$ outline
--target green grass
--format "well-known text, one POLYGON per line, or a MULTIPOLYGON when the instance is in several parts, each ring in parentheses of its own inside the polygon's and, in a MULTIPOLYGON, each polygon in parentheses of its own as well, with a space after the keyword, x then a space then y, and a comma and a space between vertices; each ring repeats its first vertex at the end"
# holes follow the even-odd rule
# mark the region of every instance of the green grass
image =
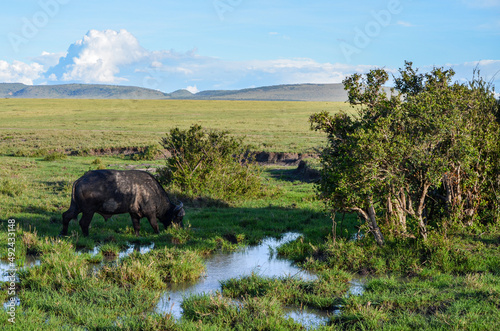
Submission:
POLYGON ((299 278, 288 277, 280 278, 263 278, 253 274, 239 279, 232 279, 222 282, 222 293, 226 296, 237 299, 244 299, 249 297, 258 298, 272 298, 278 300, 281 304, 287 306, 306 307, 328 310, 332 310, 338 307, 339 304, 343 303, 343 298, 349 289, 348 281, 352 278, 351 274, 333 269, 320 273, 317 280, 306 281, 299 278))
MULTIPOLYGON (((294 152, 305 151, 317 146, 324 138, 309 130, 307 119, 312 112, 337 109, 345 106, 333 103, 93 100, 0 100, 0 260, 8 260, 8 219, 16 219, 16 262, 21 266, 26 260, 26 254, 35 255, 41 264, 20 272, 16 290, 22 304, 16 308, 16 325, 9 324, 7 312, 0 310, 0 324, 8 330, 109 330, 216 330, 225 329, 248 330, 301 330, 302 326, 286 316, 285 306, 325 309, 341 308, 341 315, 331 315, 329 325, 318 328, 324 330, 440 330, 447 329, 494 330, 500 327, 500 227, 493 225, 448 230, 447 236, 431 236, 426 243, 414 239, 394 240, 388 234, 386 246, 378 247, 368 233, 358 241, 346 240, 360 229, 367 232, 354 215, 336 215, 337 226, 334 237, 331 217, 323 212, 323 202, 316 200, 314 184, 306 180, 291 167, 264 167, 261 176, 265 188, 259 198, 227 202, 203 198, 185 200, 185 227, 160 228, 160 234, 155 234, 146 219, 142 220, 140 236, 136 238, 129 215, 117 215, 106 222, 98 214, 93 219, 89 237, 83 237, 78 222, 71 221, 68 237, 57 237, 62 227, 61 214, 69 207, 72 183, 89 169, 106 168, 124 169, 131 166, 142 169, 163 164, 163 160, 151 160, 155 148, 145 149, 155 144, 173 125, 185 128, 196 122, 210 128, 227 129, 236 135, 247 135, 247 140, 260 150, 294 152), (224 282, 220 293, 189 296, 183 303, 184 316, 179 322, 167 314, 155 314, 155 307, 170 282, 194 281, 204 273, 203 258, 209 254, 220 251, 230 252, 250 244, 258 243, 267 236, 278 237, 285 232, 299 232, 303 236, 277 249, 278 254, 317 274, 318 280, 304 281, 289 277, 268 279, 254 275, 224 282), (69 156, 68 149, 84 154, 95 149, 110 149, 119 147, 143 147, 143 153, 134 158, 122 155, 69 156), (349 282, 356 274, 367 275, 365 292, 359 296, 348 294, 349 282), (154 243, 154 249, 145 254, 133 253, 120 261, 115 256, 131 244, 148 245, 154 243), (97 246, 101 248, 97 255, 76 252, 92 250, 97 246)), ((8 284, 0 284, 0 300, 6 302, 8 284)))
MULTIPOLYGON (((223 247, 232 250, 239 244, 225 238, 244 238, 244 244, 257 242, 267 235, 275 236, 288 231, 298 231, 307 234, 325 236, 330 233, 331 227, 329 217, 322 212, 322 203, 314 198, 314 184, 302 182, 292 176, 289 169, 272 168, 263 172, 263 181, 268 189, 263 198, 247 201, 236 201, 226 208, 219 208, 225 203, 215 202, 205 199, 187 202, 186 229, 170 228, 156 235, 145 218, 141 222, 141 238, 135 237, 129 215, 116 215, 106 223, 101 216, 96 214, 91 224, 90 238, 83 238, 77 221, 70 222, 69 234, 73 233, 71 240, 74 246, 91 249, 96 245, 115 243, 120 246, 144 240, 144 244, 152 242, 159 247, 178 245, 186 245, 209 251, 223 247)), ((10 157, 4 156, 0 165, 0 174, 11 183, 0 194, 0 220, 16 219, 18 225, 26 230, 36 231, 39 235, 53 237, 58 235, 61 229, 61 214, 69 208, 72 183, 88 170, 101 166, 124 169, 128 164, 143 168, 141 161, 126 160, 118 157, 100 157, 100 164, 95 164, 95 157, 70 157, 66 159, 47 162, 40 158, 10 157)), ((6 229, 6 223, 2 223, 0 229, 6 229)), ((162 164, 161 160, 155 163, 162 164)))
POLYGON ((483 274, 468 274, 461 276, 455 276, 443 274, 436 274, 426 280, 418 277, 407 279, 400 279, 393 277, 382 277, 367 281, 365 293, 361 296, 351 296, 345 300, 343 307, 343 314, 332 319, 333 325, 346 330, 373 330, 377 329, 394 330, 497 330, 500 326, 500 278, 489 273, 483 274))
MULTIPOLYGON (((135 237, 129 215, 117 215, 107 222, 97 215, 93 219, 89 238, 82 237, 78 223, 74 221, 70 224, 70 236, 57 238, 61 225, 61 214, 69 207, 72 182, 88 170, 103 165, 122 169, 131 165, 142 167, 142 162, 116 157, 101 157, 97 163, 95 157, 72 156, 48 162, 41 158, 3 156, 0 168, 3 177, 24 187, 13 195, 0 193, 0 203, 5 207, 0 210, 0 242, 7 242, 7 219, 14 218, 17 225, 17 249, 19 254, 32 253, 41 259, 41 265, 20 274, 21 283, 18 293, 22 304, 17 310, 19 325, 28 325, 25 317, 42 329, 59 329, 64 325, 73 329, 87 327, 92 330, 106 328, 119 322, 126 329, 142 328, 160 329, 166 325, 180 329, 189 328, 191 321, 175 322, 164 316, 154 315, 153 310, 167 282, 194 281, 204 269, 201 257, 215 251, 231 251, 248 244, 258 242, 267 236, 276 236, 289 231, 302 232, 306 238, 325 238, 331 234, 331 220, 322 211, 322 203, 314 198, 314 184, 301 181, 289 168, 264 168, 262 181, 270 189, 262 198, 249 201, 238 200, 227 205, 204 200, 186 202, 185 228, 171 227, 155 234, 147 222, 143 219, 140 237, 135 237), (106 265, 98 272, 92 272, 93 265, 115 255, 130 243, 155 245, 153 250, 143 255, 135 253, 116 264, 106 265), (76 254, 76 248, 92 249, 97 244, 101 252, 95 257, 89 254, 76 254)), ((249 307, 270 305, 278 310, 276 318, 287 325, 292 322, 284 318, 279 303, 252 302, 249 307)), ((0 245, 0 258, 7 258, 7 245, 0 245)), ((0 322, 6 322, 7 315, 0 313, 0 322)), ((265 317, 258 320, 264 324, 265 317)))
POLYGON ((2 99, 0 103, 0 154, 32 155, 41 151, 47 153, 52 150, 88 153, 94 150, 127 147, 144 147, 158 144, 162 136, 172 128, 177 127, 186 129, 196 122, 206 128, 230 131, 234 135, 247 137, 246 142, 254 146, 255 150, 286 152, 302 152, 311 151, 325 140, 320 133, 309 130, 308 118, 313 113, 324 110, 332 112, 340 110, 351 111, 349 104, 338 102, 277 102, 255 101, 205 101, 183 100, 68 100, 46 99, 2 99))

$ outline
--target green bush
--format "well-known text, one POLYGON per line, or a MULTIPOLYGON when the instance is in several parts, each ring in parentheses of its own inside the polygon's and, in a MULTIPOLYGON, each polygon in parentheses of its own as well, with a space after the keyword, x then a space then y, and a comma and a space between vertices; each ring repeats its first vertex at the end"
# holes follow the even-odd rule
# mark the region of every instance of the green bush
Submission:
POLYGON ((155 160, 156 158, 160 153, 159 146, 155 145, 151 145, 146 147, 143 150, 131 156, 132 159, 138 161, 143 160, 152 161, 150 160, 155 160))
POLYGON ((43 160, 46 161, 51 161, 62 160, 67 158, 67 155, 62 152, 53 152, 51 153, 46 155, 43 160))
POLYGON ((171 153, 171 157, 166 159, 166 167, 159 169, 159 178, 160 182, 180 191, 190 197, 206 196, 215 199, 230 201, 243 197, 256 196, 261 192, 262 184, 259 176, 260 172, 255 164, 244 159, 245 148, 242 139, 231 137, 226 131, 206 130, 199 125, 194 125, 188 130, 173 129, 162 140, 162 146, 171 153))

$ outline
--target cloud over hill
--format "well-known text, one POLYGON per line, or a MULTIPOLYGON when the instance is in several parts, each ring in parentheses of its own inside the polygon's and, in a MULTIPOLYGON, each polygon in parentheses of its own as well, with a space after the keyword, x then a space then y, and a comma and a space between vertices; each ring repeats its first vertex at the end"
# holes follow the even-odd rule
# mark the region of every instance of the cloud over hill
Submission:
MULTIPOLYGON (((356 72, 363 73, 376 66, 370 65, 350 65, 337 62, 331 63, 321 63, 309 58, 292 58, 257 60, 228 60, 199 54, 197 49, 180 52, 173 50, 149 50, 143 47, 135 36, 127 30, 91 30, 84 36, 70 45, 66 52, 53 53, 45 52, 38 56, 31 58, 31 63, 16 61, 10 63, 0 60, 0 82, 14 83, 18 82, 30 85, 74 84, 108 84, 131 85, 168 92, 183 88, 193 92, 202 90, 238 89, 251 87, 287 84, 326 84, 339 83, 347 76, 356 72)), ((495 75, 500 69, 500 60, 486 60, 478 62, 452 65, 457 72, 458 80, 471 79, 474 66, 479 67, 486 80, 498 81, 495 75)), ((396 73, 397 68, 385 68, 396 73)))
POLYGON ((236 61, 200 55, 196 49, 183 52, 172 50, 148 50, 141 46, 136 37, 126 30, 108 30, 101 31, 91 30, 81 39, 71 44, 64 54, 54 54, 46 52, 32 59, 33 63, 29 64, 17 61, 11 64, 4 61, 0 62, 0 82, 21 82, 27 84, 54 84, 69 83, 120 84, 133 85, 165 91, 172 91, 180 88, 199 89, 229 89, 263 85, 310 83, 340 83, 345 76, 357 72, 364 72, 374 66, 356 66, 333 63, 321 63, 305 58, 236 61))

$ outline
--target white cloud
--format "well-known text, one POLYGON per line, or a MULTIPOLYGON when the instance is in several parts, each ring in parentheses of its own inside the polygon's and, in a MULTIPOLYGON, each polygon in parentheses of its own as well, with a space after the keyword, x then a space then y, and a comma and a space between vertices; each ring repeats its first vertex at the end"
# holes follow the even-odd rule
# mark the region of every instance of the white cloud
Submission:
MULTIPOLYGON (((176 90, 185 85, 190 92, 212 89, 236 89, 257 86, 308 83, 340 83, 345 77, 354 73, 364 73, 376 66, 369 65, 354 65, 338 63, 319 62, 309 58, 298 58, 238 61, 230 61, 198 54, 196 48, 185 52, 177 52, 173 50, 158 50, 150 51, 143 48, 135 37, 125 30, 117 31, 101 31, 91 30, 81 39, 71 45, 66 53, 43 53, 39 56, 31 59, 34 63, 28 64, 16 60, 11 64, 0 60, 0 82, 23 82, 27 84, 58 83, 106 83, 134 85, 169 92, 176 90)), ((500 60, 485 60, 481 61, 450 65, 457 71, 456 80, 471 80, 473 69, 478 66, 486 80, 499 81, 500 60)), ((397 72, 396 68, 384 68, 391 73, 397 72)), ((431 69, 423 66, 422 71, 431 69)))
POLYGON ((15 61, 11 64, 5 61, 0 60, 0 82, 15 83, 23 83, 29 85, 33 85, 34 80, 38 79, 42 74, 44 70, 42 65, 37 63, 27 64, 19 61, 15 61))
POLYGON ((44 69, 47 70, 51 67, 57 65, 61 57, 62 57, 66 56, 66 52, 51 53, 44 51, 42 54, 36 57, 30 58, 31 61, 39 64, 43 65, 44 69))
MULTIPOLYGON (((473 75, 474 70, 478 70, 480 75, 484 80, 489 82, 500 81, 500 60, 482 60, 478 61, 468 62, 460 64, 451 65, 456 72, 458 77, 463 77, 467 80, 471 80, 473 75)), ((500 85, 496 87, 500 89, 500 85)))
POLYGON ((151 63, 151 67, 154 68, 160 68, 164 65, 160 62, 158 61, 154 61, 151 63))
POLYGON ((281 39, 287 40, 291 40, 291 37, 287 35, 284 35, 278 32, 268 32, 269 36, 283 38, 281 39))
POLYGON ((147 53, 140 45, 136 38, 126 30, 115 31, 111 30, 100 31, 94 30, 90 30, 82 39, 77 41, 69 47, 67 55, 63 58, 48 72, 48 76, 55 75, 59 80, 66 81, 78 81, 86 83, 114 83, 128 80, 118 76, 121 67, 133 64, 145 57, 147 53))
POLYGON ((194 94, 198 93, 199 91, 196 85, 192 86, 190 86, 186 87, 186 90, 194 94))

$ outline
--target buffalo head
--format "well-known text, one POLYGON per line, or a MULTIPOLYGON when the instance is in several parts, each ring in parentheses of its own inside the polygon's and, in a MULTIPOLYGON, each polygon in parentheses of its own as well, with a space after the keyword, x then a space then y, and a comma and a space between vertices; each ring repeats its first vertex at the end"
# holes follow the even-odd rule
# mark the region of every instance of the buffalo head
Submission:
POLYGON ((171 211, 167 213, 163 219, 161 219, 161 220, 165 227, 167 227, 171 224, 173 223, 181 225, 183 228, 183 217, 185 216, 185 212, 181 201, 178 205, 173 208, 169 210, 171 211))

